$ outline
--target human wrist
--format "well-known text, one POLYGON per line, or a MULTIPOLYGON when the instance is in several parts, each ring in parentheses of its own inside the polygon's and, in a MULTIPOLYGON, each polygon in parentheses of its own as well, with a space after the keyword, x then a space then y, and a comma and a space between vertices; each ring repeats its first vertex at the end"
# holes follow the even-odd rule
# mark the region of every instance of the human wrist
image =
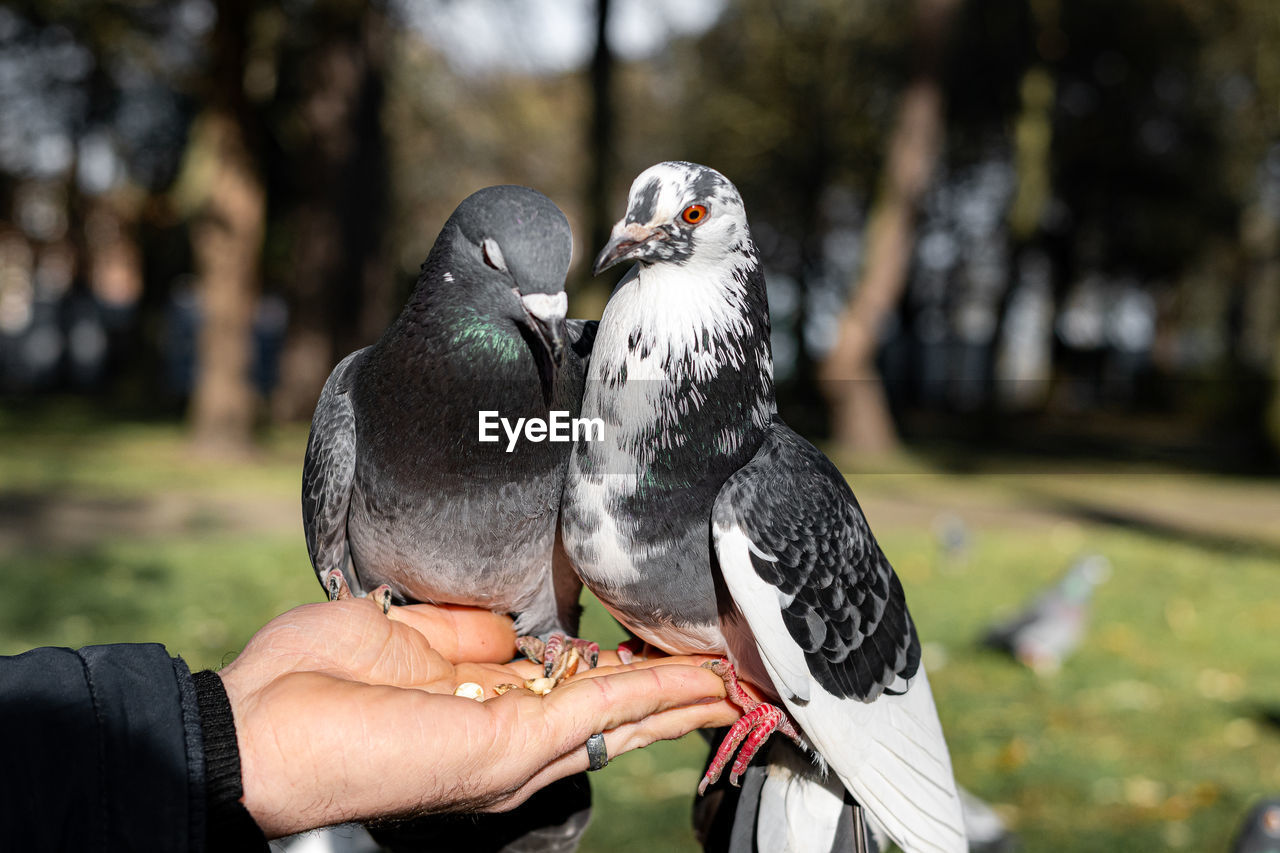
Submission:
POLYGON ((224 684, 217 673, 207 670, 192 675, 200 715, 204 749, 206 826, 209 851, 241 849, 249 842, 266 844, 263 832, 244 805, 240 755, 233 711, 224 684))

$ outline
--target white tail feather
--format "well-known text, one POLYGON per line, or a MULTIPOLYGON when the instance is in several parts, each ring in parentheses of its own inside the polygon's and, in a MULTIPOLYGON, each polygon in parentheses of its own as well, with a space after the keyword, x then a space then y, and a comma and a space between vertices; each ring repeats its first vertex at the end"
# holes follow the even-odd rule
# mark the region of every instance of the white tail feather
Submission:
POLYGON ((857 800, 867 807, 905 853, 924 851, 951 853, 967 850, 961 810, 946 746, 923 667, 904 696, 883 695, 872 703, 840 699, 818 690, 809 704, 802 707, 788 702, 788 707, 814 745, 857 800))
POLYGON ((782 853, 810 853, 832 849, 840 818, 845 806, 843 784, 832 774, 824 780, 818 770, 788 743, 779 742, 771 745, 767 774, 761 790, 756 836, 758 850, 782 853))

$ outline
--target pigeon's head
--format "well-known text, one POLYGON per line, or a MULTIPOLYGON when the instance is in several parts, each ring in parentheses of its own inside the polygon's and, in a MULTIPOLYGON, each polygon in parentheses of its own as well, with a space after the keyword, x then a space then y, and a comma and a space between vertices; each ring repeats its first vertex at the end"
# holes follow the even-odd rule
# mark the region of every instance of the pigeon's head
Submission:
POLYGON ((634 260, 643 264, 718 265, 741 245, 749 233, 743 202, 735 186, 720 173, 708 167, 686 162, 662 162, 639 174, 630 188, 627 215, 613 227, 610 240, 596 259, 593 271, 597 274, 623 261, 634 260))
POLYGON ((447 252, 446 275, 443 280, 468 289, 468 297, 484 305, 486 311, 513 320, 529 343, 548 399, 554 375, 564 356, 567 300, 564 285, 572 250, 571 230, 562 211, 542 193, 524 186, 505 185, 485 188, 464 199, 447 222, 438 241, 447 252))

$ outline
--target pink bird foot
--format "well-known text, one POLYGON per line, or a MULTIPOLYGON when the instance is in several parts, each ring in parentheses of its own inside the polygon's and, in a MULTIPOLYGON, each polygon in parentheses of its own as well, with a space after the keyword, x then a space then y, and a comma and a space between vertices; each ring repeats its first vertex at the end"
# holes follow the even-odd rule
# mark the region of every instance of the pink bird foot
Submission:
POLYGON ((528 658, 536 663, 541 663, 544 668, 544 677, 552 679, 557 684, 562 680, 578 671, 580 664, 585 664, 585 668, 594 668, 598 663, 600 649, 598 643, 581 639, 569 637, 561 632, 553 632, 545 643, 536 637, 528 636, 518 637, 516 641, 517 649, 528 658))
POLYGON ((807 746, 794 723, 783 709, 771 704, 757 701, 748 695, 740 686, 733 666, 726 658, 703 664, 725 681, 727 699, 743 709, 744 713, 732 727, 721 743, 699 786, 699 795, 705 793, 707 787, 717 781, 741 743, 741 748, 730 772, 730 783, 736 786, 740 784, 740 778, 760 748, 775 730, 784 733, 803 748, 807 746))
POLYGON ((616 650, 620 661, 624 664, 630 664, 636 661, 648 660, 651 652, 654 648, 640 638, 634 637, 631 639, 620 643, 616 650))

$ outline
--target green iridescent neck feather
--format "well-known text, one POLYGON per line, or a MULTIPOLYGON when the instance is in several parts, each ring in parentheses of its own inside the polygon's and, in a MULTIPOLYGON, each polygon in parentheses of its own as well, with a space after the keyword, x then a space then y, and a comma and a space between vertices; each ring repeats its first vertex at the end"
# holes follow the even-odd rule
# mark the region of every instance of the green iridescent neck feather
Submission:
POLYGON ((512 330, 491 317, 487 317, 475 310, 467 310, 449 321, 447 327, 451 345, 460 349, 485 352, 504 361, 514 361, 520 358, 524 341, 512 330))

